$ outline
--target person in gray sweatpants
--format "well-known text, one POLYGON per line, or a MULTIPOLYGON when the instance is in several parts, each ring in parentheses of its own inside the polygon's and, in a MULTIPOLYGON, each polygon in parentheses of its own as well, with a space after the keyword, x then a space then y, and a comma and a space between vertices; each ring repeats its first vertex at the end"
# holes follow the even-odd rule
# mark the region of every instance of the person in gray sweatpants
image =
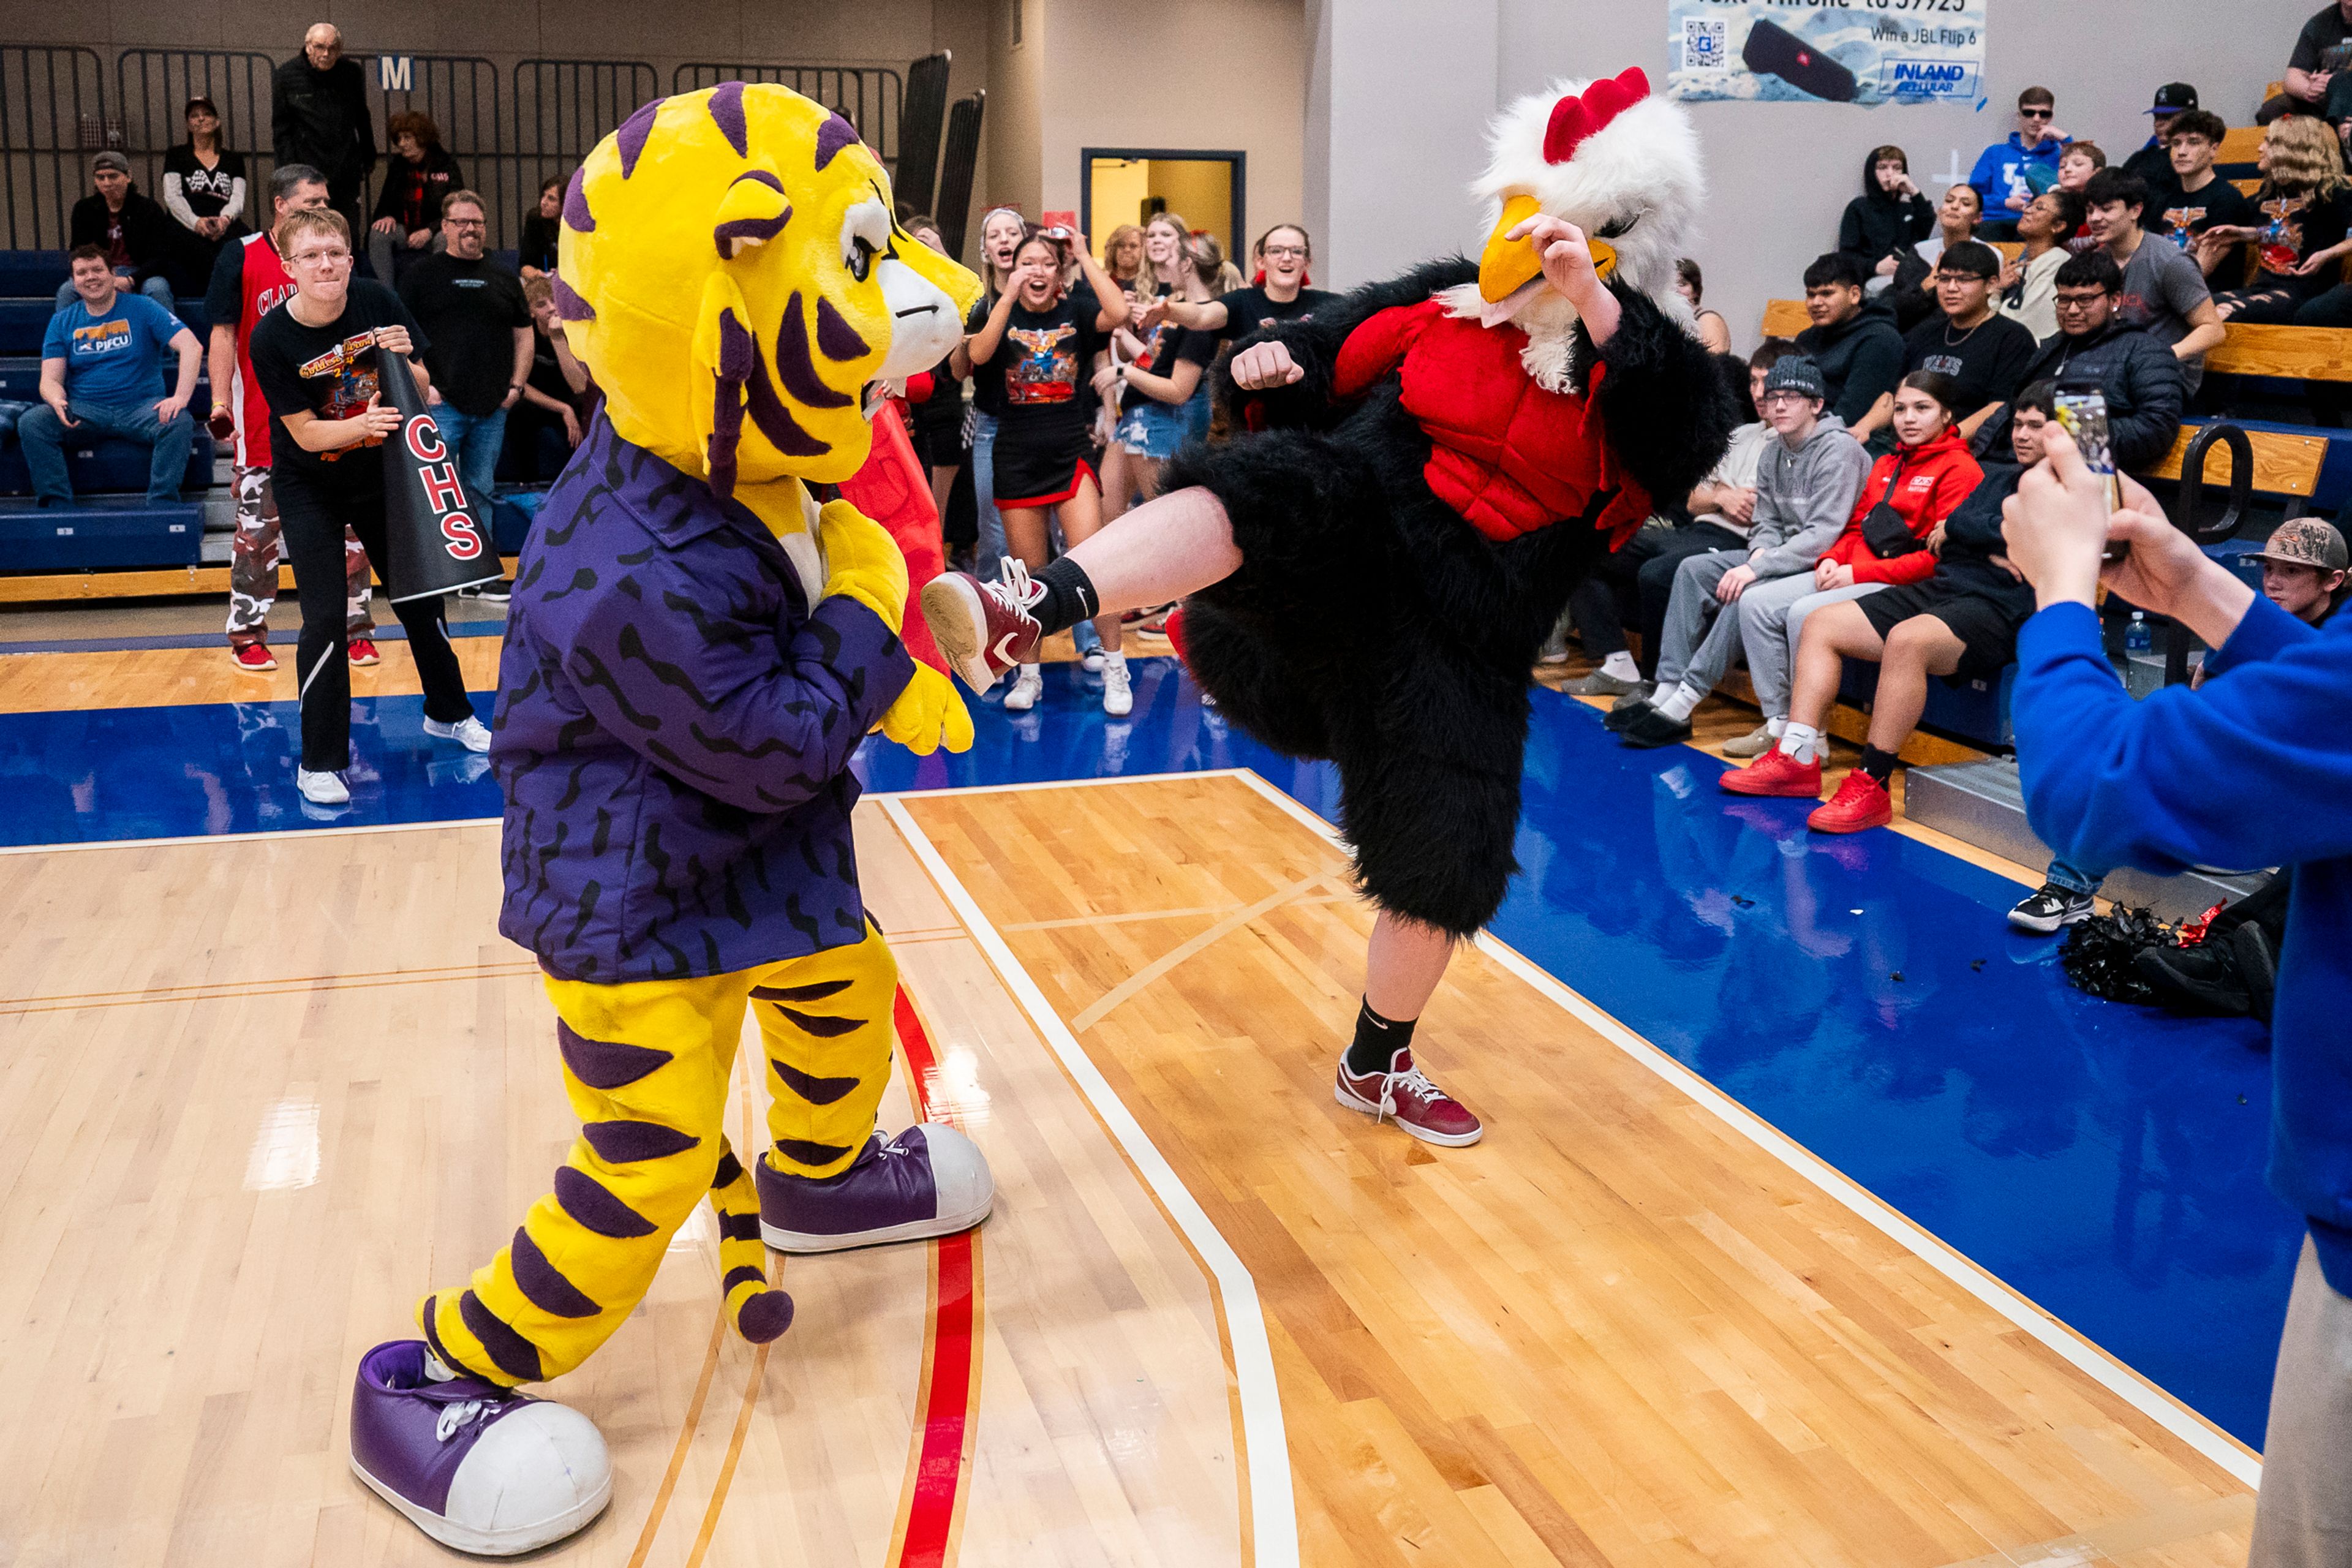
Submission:
POLYGON ((1808 356, 1791 354, 1776 363, 1768 376, 1759 411, 1779 439, 1766 448, 1750 531, 1744 548, 1691 556, 1678 566, 1665 619, 1654 694, 1646 701, 1612 711, 1605 722, 1629 745, 1653 747, 1690 739, 1690 713, 1722 678, 1742 647, 1742 610, 1753 595, 1777 625, 1785 622, 1788 605, 1815 594, 1811 568, 1845 527, 1870 468, 1869 457, 1835 415, 1824 415, 1825 387, 1819 369, 1808 356))

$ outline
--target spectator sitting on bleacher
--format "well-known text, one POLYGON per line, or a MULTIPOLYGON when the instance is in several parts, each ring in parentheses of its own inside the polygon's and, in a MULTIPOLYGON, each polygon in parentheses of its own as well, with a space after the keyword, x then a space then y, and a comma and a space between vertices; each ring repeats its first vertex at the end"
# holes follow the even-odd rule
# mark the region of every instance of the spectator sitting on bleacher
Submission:
MULTIPOLYGON (((519 400, 531 373, 534 347, 530 316, 519 277, 485 253, 487 207, 479 195, 461 188, 446 196, 440 216, 445 249, 417 261, 400 286, 399 295, 428 342, 422 357, 430 376, 442 438, 455 457, 461 479, 478 508, 488 508, 509 409, 519 400)), ((483 597, 505 598, 503 584, 476 590, 483 597)))
MULTIPOLYGON (((97 247, 114 275, 117 289, 136 291, 170 311, 176 307, 172 275, 175 240, 173 221, 162 206, 137 190, 130 176, 128 161, 120 152, 103 151, 92 158, 93 194, 76 202, 69 218, 70 247, 97 247)), ((56 291, 57 309, 64 311, 81 293, 71 277, 56 291)))
POLYGON ((1819 257, 1804 272, 1806 310, 1813 324, 1799 333, 1794 346, 1811 360, 1822 382, 1829 408, 1845 426, 1859 421, 1899 379, 1905 342, 1887 302, 1865 298, 1863 273, 1847 256, 1833 251, 1819 257))
MULTIPOLYGON (((1937 265, 1937 283, 1940 313, 1920 323, 1905 337, 1901 373, 1933 372, 1952 378, 1958 438, 1969 441, 2023 383, 2023 373, 2038 348, 2029 330, 1994 310, 1991 291, 2001 267, 1999 253, 1983 242, 1969 240, 1945 249, 1937 265)), ((1892 391, 1878 399, 1852 431, 1876 454, 1893 451, 1896 438, 1891 426, 1895 399, 1892 391)))
MULTIPOLYGON (((1743 549, 1757 504, 1759 467, 1774 431, 1759 416, 1736 428, 1717 468, 1671 515, 1654 516, 1620 549, 1603 555, 1570 598, 1570 610, 1587 657, 1599 661, 1599 668, 1569 687, 1572 695, 1647 696, 1658 658, 1676 569, 1684 559, 1711 551, 1743 549), (1627 647, 1624 631, 1637 628, 1642 632, 1642 655, 1638 663, 1627 647)), ((1785 340, 1769 339, 1747 361, 1743 372, 1748 407, 1760 406, 1769 371, 1790 350, 1785 340)), ((1740 362, 1727 358, 1719 362, 1728 369, 1740 362)))
POLYGON ((2199 110, 2199 98, 2194 85, 2174 81, 2158 88, 2147 113, 2152 118, 2152 132, 2145 143, 2124 162, 2121 169, 2138 177, 2153 189, 2162 184, 2170 172, 2168 139, 2179 115, 2199 110))
POLYGON ((2058 331, 2054 300, 2056 273, 2072 254, 2062 242, 2084 222, 2084 204, 2077 194, 2053 190, 2038 195, 2020 216, 2016 229, 2023 248, 2017 258, 2004 261, 1998 283, 2000 313, 2025 327, 2038 343, 2046 342, 2058 331))
POLYGON ((1915 247, 1936 231, 1936 211, 1908 172, 1907 155, 1901 147, 1890 144, 1874 148, 1864 161, 1862 193, 1849 201, 1842 216, 1837 248, 1866 277, 1865 291, 1879 294, 1893 283, 1905 258, 1916 255, 1915 247))
POLYGON ((2235 243, 2220 242, 2210 247, 2198 242, 2212 226, 2258 225, 2263 221, 2260 210, 2233 183, 2218 177, 2213 163, 2228 128, 2219 116, 2193 108, 2175 117, 2165 129, 2166 166, 2158 177, 2147 178, 2148 204, 2142 219, 2143 226, 2191 255, 2208 279, 2219 275, 2229 280, 2242 276, 2242 269, 2222 265, 2240 249, 2235 243))
MULTIPOLYGON (((520 401, 509 412, 507 442, 526 479, 551 480, 557 477, 583 439, 596 397, 589 370, 572 353, 566 334, 556 318, 551 279, 543 275, 524 279, 522 289, 534 330, 532 367, 520 401)), ((961 397, 956 398, 960 424, 961 397)))
POLYGON ((2017 216, 2035 195, 2057 184, 2060 158, 2069 138, 2053 124, 2054 97, 2048 89, 2036 86, 2026 89, 2017 100, 2018 129, 2003 142, 1988 146, 1978 160, 1968 183, 1977 191, 1986 217, 1982 226, 1988 237, 2008 238, 2017 216))
POLYGON ((1777 754, 1718 780, 1727 792, 1744 795, 1819 796, 1823 726, 1840 689, 1845 658, 1881 664, 1863 757, 1832 799, 1808 816, 1808 827, 1827 833, 1853 833, 1893 820, 1888 787, 1895 760, 1924 710, 1931 675, 1956 680, 1992 677, 2013 659, 2016 632, 2034 609, 2034 592, 2005 558, 2002 504, 2014 491, 2024 470, 2042 459, 2043 433, 2054 415, 2053 385, 2041 381, 2017 395, 2010 425, 2012 462, 1989 462, 1978 484, 1927 540, 1936 560, 1930 576, 1848 603, 1827 606, 1806 620, 1798 643, 1789 716, 1777 754))
MULTIPOLYGON (((2119 468, 2133 472, 2156 462, 2175 444, 2186 395, 2179 360, 2148 333, 2122 321, 2117 308, 2123 277, 2113 258, 2103 248, 2068 258, 2056 274, 2056 302, 2060 331, 2042 344, 2024 375, 2026 383, 2096 375, 2106 400, 2111 451, 2119 468)), ((2006 414, 1988 423, 1979 445, 1990 451, 2011 439, 2006 414)))
POLYGON ((272 81, 273 162, 278 165, 302 163, 320 170, 327 179, 331 207, 341 215, 352 234, 361 232, 360 195, 378 156, 363 75, 356 62, 343 59, 341 30, 322 21, 306 30, 302 52, 276 68, 272 81))
POLYGON ((2352 59, 2352 0, 2335 0, 2307 19, 2297 36, 2284 79, 2284 91, 2265 101, 2257 113, 2257 122, 2267 126, 2284 115, 2322 111, 2336 78, 2352 59))
POLYGON ((1616 708, 1603 722, 1632 744, 1654 747, 1690 738, 1689 714, 1723 677, 1743 644, 1739 603, 1750 593, 1784 594, 1790 601, 1812 591, 1813 565, 1843 529, 1870 468, 1869 458, 1834 414, 1823 411, 1827 391, 1817 364, 1802 353, 1790 353, 1773 365, 1767 375, 1759 411, 1775 434, 1759 464, 1755 507, 1747 537, 1738 547, 1688 556, 1677 564, 1661 638, 1652 698, 1616 708))
POLYGON ((1982 210, 1980 199, 1973 187, 1962 183, 1949 186, 1937 210, 1937 233, 1916 246, 1916 258, 1902 261, 1887 298, 1892 301, 1898 331, 1906 333, 1938 309, 1935 292, 1935 266, 1944 250, 1973 238, 1982 210))
POLYGON ((201 352, 195 336, 172 311, 142 295, 121 293, 105 249, 86 244, 72 252, 69 262, 76 300, 54 316, 44 339, 40 381, 43 407, 28 410, 18 420, 17 431, 38 507, 69 504, 74 498, 63 452, 68 430, 110 435, 152 447, 147 499, 152 502, 178 502, 196 428, 186 406, 194 394, 201 352), (176 384, 166 392, 162 356, 167 346, 178 358, 176 384))
POLYGON ((2206 352, 2221 345, 2226 332, 2200 268, 2174 245, 2149 238, 2141 223, 2149 200, 2146 185, 2135 177, 2117 171, 2101 171, 2086 192, 2090 228, 2120 268, 2123 285, 2116 309, 2125 323, 2145 329, 2181 362, 2185 390, 2193 396, 2201 380, 2206 352))
POLYGON ((390 286, 405 276, 411 264, 429 250, 440 250, 445 238, 441 232, 445 200, 465 185, 458 163, 441 143, 438 129, 430 117, 419 110, 392 115, 387 127, 394 152, 380 188, 367 242, 370 259, 379 279, 390 286))
POLYGON ((2298 114, 2273 121, 2265 131, 2257 159, 2265 177, 2254 199, 2263 217, 2256 226, 2212 226, 2200 243, 2218 246, 2226 239, 2252 241, 2259 268, 2250 285, 2219 293, 2214 301, 2223 320, 2245 323, 2280 324, 2294 321, 2299 310, 2338 282, 2337 260, 2352 245, 2346 237, 2352 225, 2352 195, 2348 195, 2341 146, 2333 129, 2319 120, 2298 114))
POLYGON ((564 186, 562 176, 551 176, 543 182, 532 211, 523 220, 518 254, 519 273, 526 281, 555 273, 559 254, 560 219, 564 186))
POLYGON ((225 146, 218 110, 207 96, 191 97, 184 110, 189 139, 166 152, 163 162, 163 205, 182 228, 181 242, 194 278, 208 279, 223 246, 250 231, 242 217, 247 206, 246 163, 242 154, 225 146))

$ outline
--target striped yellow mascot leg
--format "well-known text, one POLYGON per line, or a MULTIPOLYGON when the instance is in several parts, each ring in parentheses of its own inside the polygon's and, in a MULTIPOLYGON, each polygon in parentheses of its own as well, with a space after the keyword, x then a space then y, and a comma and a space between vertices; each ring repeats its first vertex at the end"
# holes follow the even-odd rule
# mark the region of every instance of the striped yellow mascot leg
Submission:
POLYGON ((770 1279, 766 1247, 809 1253, 944 1235, 981 1222, 994 1198, 985 1159, 953 1129, 921 1125, 885 1137, 875 1121, 891 1068, 896 963, 859 897, 850 823, 853 752, 877 729, 920 751, 970 744, 971 721, 950 685, 901 646, 907 563, 878 524, 810 488, 847 479, 866 457, 868 388, 934 364, 957 342, 978 281, 897 226, 884 172, 847 122, 783 88, 731 83, 644 106, 588 157, 566 195, 556 297, 568 338, 606 393, 605 407, 547 499, 518 570, 503 654, 493 763, 506 795, 502 932, 535 953, 546 973, 563 1086, 581 1131, 548 1190, 489 1260, 418 1305, 422 1339, 390 1342, 362 1358, 351 1410, 352 1464, 362 1480, 439 1542, 485 1555, 530 1552, 585 1526, 610 1499, 610 1464, 597 1429, 582 1413, 516 1391, 577 1368, 632 1315, 698 1203, 713 1205, 724 1308, 743 1336, 764 1342, 786 1331, 793 1307, 770 1279), (769 1110, 764 1148, 737 1152, 724 1127, 745 1022, 761 1039, 769 1110))

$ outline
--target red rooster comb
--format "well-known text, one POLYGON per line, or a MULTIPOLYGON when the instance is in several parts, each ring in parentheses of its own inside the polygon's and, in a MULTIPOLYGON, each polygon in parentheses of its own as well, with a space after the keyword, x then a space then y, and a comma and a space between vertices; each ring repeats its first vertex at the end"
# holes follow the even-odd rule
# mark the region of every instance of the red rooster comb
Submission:
POLYGON ((1566 163, 1584 139, 1607 126, 1617 115, 1649 95, 1650 87, 1645 73, 1639 67, 1630 68, 1614 78, 1594 81, 1580 96, 1561 98, 1551 110, 1542 151, 1547 163, 1566 163))

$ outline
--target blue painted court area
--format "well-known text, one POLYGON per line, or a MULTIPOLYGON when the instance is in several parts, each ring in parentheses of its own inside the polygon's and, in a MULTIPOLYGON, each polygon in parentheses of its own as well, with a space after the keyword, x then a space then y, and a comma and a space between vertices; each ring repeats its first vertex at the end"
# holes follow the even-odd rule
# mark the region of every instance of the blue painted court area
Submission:
MULTIPOLYGON (((2002 918, 2019 886, 1885 829, 1834 839, 1806 833, 1803 802, 1734 800, 1715 788, 1720 764, 1685 748, 1622 749, 1583 704, 1538 691, 1519 851, 1524 870, 1494 928, 1497 935, 1937 1236, 2247 1442, 2259 1443, 2300 1226, 2263 1186, 2270 1078, 2255 1025, 2180 1019, 2088 998, 2064 984, 2053 941, 2013 936, 2002 918)), ((295 708, 289 703, 0 715, 0 842, 35 844, 496 816, 500 799, 480 760, 422 735, 420 698, 354 702, 354 801, 341 813, 307 815, 292 788, 295 708)), ((1098 677, 1049 666, 1043 705, 1024 716, 982 702, 971 752, 921 759, 872 740, 857 763, 870 788, 888 791, 1250 767, 1328 817, 1337 806, 1333 771, 1276 757, 1229 726, 1168 659, 1138 662, 1135 714, 1122 721, 1100 714, 1098 677)))

